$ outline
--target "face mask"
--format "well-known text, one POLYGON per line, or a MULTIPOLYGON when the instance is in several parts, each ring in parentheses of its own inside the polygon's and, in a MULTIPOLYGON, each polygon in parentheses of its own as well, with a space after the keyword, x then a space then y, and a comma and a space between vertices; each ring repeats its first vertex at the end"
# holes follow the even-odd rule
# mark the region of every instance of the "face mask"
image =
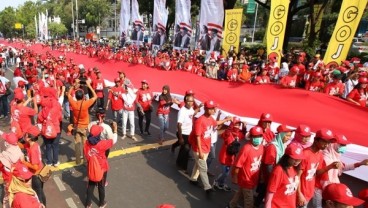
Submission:
POLYGON ((337 151, 338 153, 343 154, 346 152, 347 148, 346 146, 340 146, 337 151))
POLYGON ((44 77, 47 78, 50 76, 47 74, 46 73, 44 77))
POLYGON ((263 140, 263 137, 255 137, 255 139, 254 137, 252 141, 253 145, 257 146, 261 144, 263 140))

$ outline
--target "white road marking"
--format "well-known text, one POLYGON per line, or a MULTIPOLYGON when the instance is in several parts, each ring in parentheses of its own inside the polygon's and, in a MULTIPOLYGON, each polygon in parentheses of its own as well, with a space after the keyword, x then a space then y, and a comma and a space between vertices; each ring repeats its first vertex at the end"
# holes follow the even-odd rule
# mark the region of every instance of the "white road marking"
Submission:
POLYGON ((58 176, 54 176, 53 178, 60 191, 65 191, 66 189, 61 180, 58 176))
POLYGON ((67 200, 66 198, 66 203, 67 203, 69 208, 78 208, 76 204, 75 204, 73 199, 72 198, 68 198, 67 200))

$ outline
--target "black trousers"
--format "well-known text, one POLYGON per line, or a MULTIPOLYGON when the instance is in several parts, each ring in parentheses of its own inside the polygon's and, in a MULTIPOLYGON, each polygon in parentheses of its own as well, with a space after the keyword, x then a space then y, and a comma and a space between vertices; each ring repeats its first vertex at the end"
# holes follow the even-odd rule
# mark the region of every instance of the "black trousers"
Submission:
POLYGON ((98 97, 96 101, 97 109, 100 108, 104 108, 104 97, 100 98, 98 97))
POLYGON ((44 205, 46 206, 46 197, 44 193, 43 187, 44 183, 41 181, 37 175, 33 175, 32 178, 32 188, 36 193, 38 197, 40 202, 44 205))
POLYGON ((90 181, 90 180, 88 181, 87 192, 86 202, 85 206, 87 206, 91 205, 92 201, 92 198, 95 186, 99 187, 98 188, 99 198, 99 206, 103 206, 105 201, 105 185, 107 174, 107 172, 104 172, 104 174, 102 180, 98 182, 90 181))
POLYGON ((144 130, 145 131, 149 131, 149 129, 151 121, 151 117, 152 111, 150 110, 144 111, 144 115, 143 116, 139 110, 137 110, 139 126, 140 131, 143 132, 143 121, 144 117, 146 120, 146 124, 144 130))
POLYGON ((177 165, 180 169, 187 170, 189 156, 191 147, 188 141, 189 135, 182 135, 184 142, 183 144, 179 144, 179 139, 177 142, 180 147, 180 148, 176 162, 177 165))

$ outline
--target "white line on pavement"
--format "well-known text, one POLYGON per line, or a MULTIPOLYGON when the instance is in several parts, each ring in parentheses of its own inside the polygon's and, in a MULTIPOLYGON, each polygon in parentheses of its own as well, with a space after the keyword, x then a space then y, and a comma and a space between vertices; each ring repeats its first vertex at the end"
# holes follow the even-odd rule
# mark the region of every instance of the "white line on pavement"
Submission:
POLYGON ((67 200, 66 198, 66 203, 67 203, 69 208, 78 208, 76 204, 74 202, 72 198, 68 198, 67 200))
POLYGON ((53 178, 60 191, 65 191, 66 189, 61 180, 58 176, 54 176, 53 178))

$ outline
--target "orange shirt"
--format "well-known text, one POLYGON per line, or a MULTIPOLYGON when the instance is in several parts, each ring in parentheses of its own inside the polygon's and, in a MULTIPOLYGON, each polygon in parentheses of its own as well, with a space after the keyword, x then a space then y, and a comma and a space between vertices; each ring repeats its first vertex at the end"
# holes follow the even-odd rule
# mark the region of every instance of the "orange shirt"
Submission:
POLYGON ((68 96, 70 105, 71 105, 73 111, 73 115, 74 123, 79 128, 87 128, 89 123, 89 113, 88 111, 89 107, 93 105, 96 99, 83 100, 83 104, 81 108, 81 106, 82 100, 78 101, 74 100, 71 96, 68 96), (80 109, 81 111, 80 116, 78 121, 77 122, 80 109))

